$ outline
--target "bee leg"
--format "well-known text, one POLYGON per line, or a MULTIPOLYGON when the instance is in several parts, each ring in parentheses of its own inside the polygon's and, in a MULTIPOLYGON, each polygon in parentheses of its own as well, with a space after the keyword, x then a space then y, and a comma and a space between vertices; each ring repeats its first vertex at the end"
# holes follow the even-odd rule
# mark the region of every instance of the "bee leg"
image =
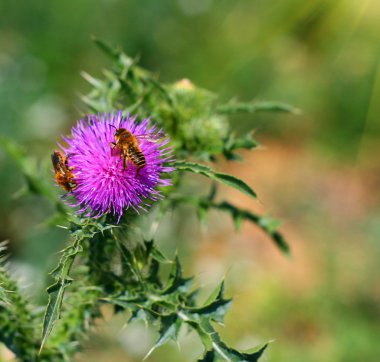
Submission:
POLYGON ((112 154, 113 149, 118 145, 114 142, 110 142, 111 150, 111 156, 112 154))
POLYGON ((127 168, 127 158, 125 155, 123 158, 123 170, 126 170, 127 168))
POLYGON ((70 154, 66 154, 68 155, 65 157, 65 162, 64 163, 66 168, 69 169, 70 169, 68 165, 68 161, 70 157, 70 154))

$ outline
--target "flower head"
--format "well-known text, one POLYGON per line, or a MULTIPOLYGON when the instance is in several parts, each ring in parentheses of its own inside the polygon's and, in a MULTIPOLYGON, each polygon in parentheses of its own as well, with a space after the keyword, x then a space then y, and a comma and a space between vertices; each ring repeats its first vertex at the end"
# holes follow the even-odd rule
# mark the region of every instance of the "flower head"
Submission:
POLYGON ((78 213, 83 213, 87 216, 98 217, 106 213, 112 213, 117 216, 119 221, 125 209, 132 208, 137 212, 149 205, 149 199, 154 201, 162 197, 156 186, 167 186, 171 184, 170 179, 162 177, 173 169, 172 167, 164 166, 164 162, 172 161, 172 149, 168 144, 169 140, 156 126, 151 124, 149 119, 145 119, 140 123, 136 122, 136 117, 123 117, 121 111, 116 114, 90 115, 85 119, 80 120, 72 130, 71 137, 63 137, 69 147, 64 147, 60 145, 67 157, 67 166, 73 174, 76 186, 70 193, 77 201, 70 206, 80 207, 78 213), (134 141, 134 145, 129 142, 116 142, 115 133, 121 129, 128 131, 134 141))

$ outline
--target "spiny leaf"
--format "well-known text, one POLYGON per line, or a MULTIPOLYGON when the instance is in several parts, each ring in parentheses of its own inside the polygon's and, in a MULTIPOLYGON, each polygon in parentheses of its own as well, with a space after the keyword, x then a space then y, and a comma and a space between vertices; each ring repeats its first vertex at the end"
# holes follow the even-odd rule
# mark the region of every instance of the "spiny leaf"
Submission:
POLYGON ((222 201, 224 202, 210 204, 210 207, 224 211, 229 212, 232 216, 237 226, 239 226, 241 220, 248 220, 254 223, 258 226, 269 235, 270 235, 272 239, 280 249, 282 251, 287 254, 290 254, 290 249, 282 234, 277 231, 277 229, 280 224, 277 220, 267 217, 260 216, 249 211, 248 210, 240 209, 236 207, 227 201, 222 201))
POLYGON ((170 163, 176 170, 181 171, 186 171, 201 174, 213 180, 221 182, 240 191, 245 194, 254 198, 256 198, 256 194, 245 182, 238 178, 229 174, 221 173, 216 172, 210 168, 204 165, 192 162, 181 161, 170 163))
POLYGON ((16 284, 11 279, 8 274, 4 266, 7 258, 6 251, 8 247, 8 240, 4 241, 0 242, 0 305, 1 307, 1 303, 6 304, 10 304, 10 302, 7 295, 13 291, 7 289, 10 289, 8 288, 13 286, 16 284))
POLYGON ((197 331, 205 348, 205 354, 200 361, 207 362, 225 361, 232 362, 256 362, 264 351, 267 345, 252 353, 248 353, 240 352, 227 346, 221 339, 219 335, 215 330, 208 319, 203 316, 194 319, 190 316, 187 315, 188 319, 184 320, 197 331))
POLYGON ((104 99, 100 99, 100 100, 92 98, 88 96, 83 95, 79 95, 80 99, 93 111, 98 112, 105 112, 110 111, 111 108, 108 102, 107 103, 104 99))
POLYGON ((160 336, 155 344, 149 351, 144 358, 144 360, 149 357, 154 350, 160 346, 161 346, 170 340, 177 340, 180 329, 182 325, 182 320, 175 315, 163 317, 161 319, 161 327, 159 332, 160 336))
POLYGON ((161 292, 163 294, 170 294, 177 291, 180 292, 185 292, 189 289, 191 282, 193 278, 183 278, 182 273, 182 269, 178 256, 176 256, 173 265, 168 281, 165 287, 161 292))
POLYGON ((252 352, 247 352, 241 353, 241 355, 244 359, 244 361, 251 362, 256 362, 262 355, 268 346, 268 343, 267 343, 263 345, 255 348, 250 351, 252 352))
POLYGON ((253 137, 252 132, 251 132, 241 137, 237 138, 232 135, 231 135, 225 140, 223 153, 225 157, 229 160, 236 160, 241 159, 241 156, 233 152, 234 151, 240 149, 248 149, 250 150, 258 146, 259 144, 253 137))
POLYGON ((169 259, 158 249, 153 240, 148 240, 150 241, 145 241, 144 243, 147 249, 147 255, 148 255, 160 263, 166 264, 170 264, 173 262, 169 259))
MULTIPOLYGON (((108 55, 115 61, 120 65, 121 65, 123 69, 122 72, 123 73, 136 62, 136 60, 131 58, 124 53, 121 48, 114 48, 102 40, 99 39, 94 36, 93 35, 92 39, 95 43, 102 51, 108 55)), ((145 70, 141 69, 141 73, 145 73, 145 70)), ((118 94, 119 96, 119 91, 118 94)))
MULTIPOLYGON (((9 303, 9 301, 7 297, 7 292, 0 284, 0 303, 10 304, 9 303)), ((0 272, 1 274, 1 270, 0 272)))
POLYGON ((242 137, 234 139, 232 143, 229 147, 230 150, 243 149, 251 149, 256 147, 260 144, 253 138, 252 132, 248 133, 242 137))
POLYGON ((203 306, 199 307, 194 307, 185 309, 194 315, 201 315, 208 318, 208 319, 213 320, 221 324, 223 323, 224 317, 226 313, 231 305, 232 301, 231 299, 224 299, 224 281, 222 281, 215 289, 211 294, 206 301, 203 306))
POLYGON ((127 324, 129 324, 134 321, 137 320, 142 320, 147 327, 150 320, 149 314, 143 309, 136 309, 131 311, 131 315, 129 319, 128 320, 127 324))
POLYGON ((220 284, 218 284, 216 288, 214 290, 210 295, 207 300, 206 299, 205 305, 207 305, 217 300, 224 299, 224 280, 222 280, 220 284))
POLYGON ((281 225, 282 224, 280 220, 267 216, 263 216, 259 218, 258 223, 263 229, 270 233, 274 233, 281 225))
POLYGON ((84 71, 83 71, 80 73, 83 78, 90 84, 95 88, 103 88, 106 86, 105 82, 102 81, 92 76, 86 72, 84 71))
POLYGON ((233 351, 233 355, 232 357, 226 356, 228 359, 223 358, 222 360, 215 349, 210 350, 206 351, 202 358, 197 361, 200 362, 207 362, 228 361, 250 362, 254 362, 258 361, 261 356, 264 352, 268 345, 266 343, 264 346, 260 346, 257 350, 256 352, 248 353, 233 351))
POLYGON ((207 350, 203 356, 197 361, 200 362, 213 362, 217 359, 216 358, 214 350, 207 350))
POLYGON ((289 113, 298 114, 302 112, 299 109, 291 105, 282 102, 268 101, 241 102, 236 102, 232 101, 226 104, 218 106, 215 110, 219 113, 225 114, 248 113, 254 113, 263 111, 270 112, 285 112, 289 113))
POLYGON ((62 281, 58 281, 49 287, 48 287, 47 291, 49 295, 49 299, 47 307, 44 318, 42 340, 40 350, 41 351, 48 337, 51 332, 55 322, 57 320, 60 318, 60 312, 65 288, 71 284, 71 280, 67 279, 62 281))
POLYGON ((202 307, 194 308, 188 308, 187 310, 194 315, 199 315, 203 316, 220 324, 223 324, 225 315, 230 307, 232 303, 232 299, 224 299, 220 298, 202 307))
MULTIPOLYGON (((0 343, 4 343, 8 349, 14 353, 18 360, 23 361, 36 361, 36 352, 35 348, 37 341, 36 342, 35 328, 39 323, 32 313, 29 302, 24 297, 19 289, 15 280, 11 278, 4 265, 2 265, 5 259, 4 257, 0 257, 0 343)), ((6 248, 6 243, 0 241, 0 255, 6 248)))
POLYGON ((76 239, 73 244, 65 249, 58 265, 52 272, 56 282, 47 289, 49 295, 49 299, 44 318, 41 344, 40 351, 41 352, 46 341, 53 328, 54 324, 60 317, 60 312, 65 288, 70 285, 72 281, 69 275, 70 270, 76 255, 82 251, 82 247, 80 243, 80 239, 76 239))
POLYGON ((277 229, 281 224, 279 220, 271 218, 267 216, 262 216, 255 214, 248 210, 238 208, 227 201, 223 201, 218 203, 214 202, 208 198, 186 196, 186 197, 178 196, 180 197, 172 196, 171 202, 175 205, 181 203, 187 203, 192 205, 198 209, 200 207, 205 214, 211 208, 227 212, 230 214, 233 219, 236 229, 239 229, 243 220, 247 220, 254 223, 270 236, 280 250, 286 254, 290 254, 290 248, 287 242, 281 233, 277 229))
POLYGON ((92 39, 98 47, 108 55, 115 60, 119 60, 118 59, 120 53, 121 52, 114 49, 106 43, 94 36, 92 36, 92 39))

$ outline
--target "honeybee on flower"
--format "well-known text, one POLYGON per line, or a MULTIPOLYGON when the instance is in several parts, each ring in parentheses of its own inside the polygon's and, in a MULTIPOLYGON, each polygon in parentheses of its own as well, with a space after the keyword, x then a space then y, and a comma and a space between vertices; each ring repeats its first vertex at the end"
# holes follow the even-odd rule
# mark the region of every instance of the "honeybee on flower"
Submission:
POLYGON ((158 133, 134 135, 134 134, 125 128, 121 128, 117 129, 112 125, 116 130, 114 136, 116 142, 111 142, 112 149, 118 148, 120 151, 120 156, 123 160, 123 165, 124 171, 127 167, 127 161, 129 160, 132 164, 136 166, 136 173, 138 173, 140 169, 146 165, 146 160, 144 155, 139 145, 139 139, 147 139, 152 141, 157 140, 165 136, 162 132, 158 133))

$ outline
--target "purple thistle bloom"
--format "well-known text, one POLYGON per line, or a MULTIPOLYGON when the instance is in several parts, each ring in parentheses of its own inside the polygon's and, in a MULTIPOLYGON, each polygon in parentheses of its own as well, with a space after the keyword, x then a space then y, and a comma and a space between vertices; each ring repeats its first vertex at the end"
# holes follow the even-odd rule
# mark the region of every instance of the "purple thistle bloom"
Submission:
POLYGON ((116 114, 88 115, 87 120, 81 119, 73 129, 71 137, 63 137, 69 147, 60 146, 68 157, 68 165, 75 177, 76 186, 70 193, 78 201, 69 205, 80 208, 78 213, 93 217, 99 217, 106 213, 112 213, 117 216, 119 222, 124 210, 131 207, 138 213, 140 209, 145 210, 145 206, 149 206, 148 199, 155 201, 163 197, 155 186, 170 186, 171 180, 167 178, 161 178, 164 174, 173 171, 172 167, 163 166, 164 162, 173 161, 172 148, 168 145, 169 139, 164 135, 160 138, 161 132, 155 125, 151 125, 148 118, 139 123, 136 122, 136 117, 123 117, 121 110, 116 114), (115 130, 123 128, 129 131, 137 138, 139 147, 145 158, 146 164, 138 170, 132 161, 128 159, 125 170, 120 149, 111 145, 115 140, 115 130))

